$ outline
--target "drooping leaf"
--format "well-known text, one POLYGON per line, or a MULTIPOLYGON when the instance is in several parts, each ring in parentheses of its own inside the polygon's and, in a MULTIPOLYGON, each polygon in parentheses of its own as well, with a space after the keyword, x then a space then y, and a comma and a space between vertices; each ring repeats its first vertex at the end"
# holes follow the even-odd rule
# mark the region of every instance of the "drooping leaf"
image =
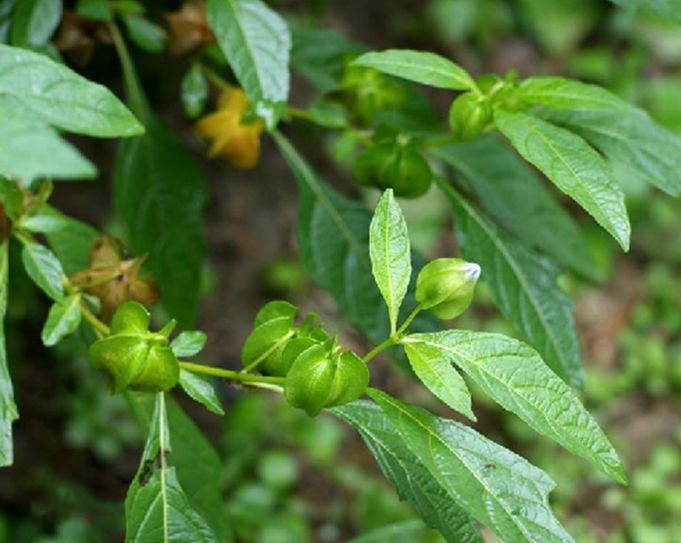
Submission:
MULTIPOLYGON (((382 297, 372 277, 368 246, 371 215, 363 206, 342 196, 322 181, 284 136, 275 131, 275 140, 294 174, 299 188, 299 209, 298 236, 301 253, 312 278, 319 286, 331 294, 350 322, 361 330, 374 342, 381 342, 389 335, 390 327, 382 297)), ((426 313, 422 313, 415 319, 412 329, 426 331, 436 330, 440 328, 439 320, 426 313)), ((406 315, 417 306, 413 296, 413 279, 402 306, 401 315, 406 315)), ((417 255, 411 263, 416 272, 422 265, 417 255)))
POLYGON ((144 121, 147 130, 143 136, 122 141, 118 150, 114 172, 114 201, 116 212, 123 220, 129 234, 130 248, 135 255, 149 254, 149 266, 160 286, 162 302, 181 327, 186 328, 192 325, 196 315, 199 296, 201 269, 204 251, 204 242, 201 211, 206 198, 206 187, 202 172, 183 144, 150 109, 131 63, 123 63, 127 98, 136 114, 144 121))
POLYGON ((595 150, 588 145, 582 138, 564 129, 527 114, 513 113, 497 110, 494 115, 496 125, 523 157, 538 168, 561 190, 582 206, 607 231, 613 236, 624 250, 629 248, 630 226, 624 202, 624 196, 622 191, 612 178, 612 173, 608 165, 595 150))
POLYGON ((62 299, 54 303, 49 311, 47 319, 43 328, 41 337, 44 345, 48 346, 52 346, 58 343, 61 339, 75 331, 78 327, 81 321, 81 310, 80 306, 81 298, 79 294, 73 294, 62 299))
POLYGON ((12 15, 12 27, 11 32, 12 44, 19 47, 40 48, 47 44, 58 25, 62 15, 62 0, 22 0, 17 2, 12 15))
MULTIPOLYGON (((48 243, 60 261, 65 272, 69 275, 85 269, 89 266, 89 254, 95 240, 100 233, 89 225, 72 217, 63 214, 49 205, 44 205, 40 211, 41 220, 32 222, 38 232, 45 233, 48 243)), ((39 217, 34 215, 33 220, 39 217)))
POLYGON ((63 272, 61 264, 53 252, 45 246, 38 243, 29 241, 24 244, 22 251, 22 262, 27 273, 34 283, 39 287, 51 298, 56 301, 61 300, 64 294, 63 281, 63 272))
POLYGON ((457 237, 467 260, 477 262, 482 268, 482 278, 490 287, 496 304, 504 315, 519 329, 530 344, 540 353, 547 364, 568 383, 578 389, 582 387, 583 377, 579 343, 573 320, 573 303, 557 284, 557 272, 549 262, 536 256, 519 242, 499 229, 450 186, 439 181, 440 188, 444 191, 455 215, 457 237))
POLYGON ((43 55, 26 50, 0 44, 0 96, 6 95, 13 96, 34 113, 43 121, 60 129, 81 134, 104 137, 121 137, 137 135, 143 132, 143 128, 130 111, 106 88, 84 78, 65 66, 57 63, 43 55))
POLYGON ((532 247, 543 251, 561 265, 589 278, 598 277, 598 271, 585 238, 578 225, 559 204, 539 180, 513 152, 495 138, 487 136, 468 142, 450 145, 434 150, 433 154, 450 165, 468 181, 467 185, 476 195, 490 214, 506 229, 532 247))
POLYGON ((377 205, 370 225, 369 248, 373 276, 387 306, 391 330, 391 334, 395 333, 401 304, 407 292, 411 276, 411 251, 407 225, 402 212, 394 197, 392 189, 388 189, 383 195, 377 205))
POLYGON ((0 467, 12 465, 13 461, 13 450, 12 427, 13 421, 19 418, 18 410, 14 400, 13 388, 11 378, 9 374, 4 329, 4 320, 7 309, 8 281, 8 240, 3 240, 0 244, 0 467))
POLYGON ((429 526, 439 531, 448 543, 482 543, 483 540, 474 522, 459 506, 428 470, 424 464, 413 454, 398 435, 395 427, 379 407, 369 401, 357 401, 330 410, 336 415, 359 431, 385 475, 395 486, 400 498, 409 502, 429 526))
POLYGON ((4 94, 0 92, 0 173, 17 179, 27 186, 35 179, 41 177, 49 177, 55 179, 75 179, 94 178, 97 173, 95 166, 81 155, 76 148, 61 138, 56 131, 42 121, 18 99, 13 96, 4 94))
POLYGON ((404 339, 405 343, 421 343, 436 349, 458 366, 492 398, 504 408, 516 414, 536 431, 556 441, 572 452, 585 458, 605 474, 620 482, 627 482, 622 464, 616 452, 594 419, 583 406, 574 391, 544 364, 537 352, 519 341, 499 334, 453 330, 428 334, 413 334, 404 339))
POLYGON ((421 408, 405 404, 373 388, 369 394, 382 409, 396 429, 403 442, 462 509, 493 531, 502 541, 539 543, 568 542, 574 541, 553 515, 548 503, 548 493, 556 486, 549 476, 520 457, 465 426, 450 420, 438 418, 421 408))
POLYGON ((404 347, 412 368, 423 384, 436 396, 450 407, 474 421, 476 418, 471 408, 471 397, 466 383, 447 357, 437 350, 422 344, 409 344, 404 347))
POLYGON ((181 369, 179 382, 183 390, 193 399, 204 406, 210 411, 218 415, 225 415, 224 410, 212 384, 205 379, 191 372, 181 369))
POLYGON ((133 543, 179 542, 216 543, 220 541, 204 518, 192 507, 178 479, 176 468, 170 465, 169 460, 173 452, 166 408, 164 393, 157 393, 154 412, 150 424, 149 433, 138 472, 128 492, 125 504, 126 518, 126 542, 133 543))
MULTIPOLYGON (((168 457, 168 464, 174 468, 181 487, 191 506, 210 526, 220 543, 232 543, 231 533, 224 513, 223 502, 220 491, 220 481, 216 474, 222 470, 222 465, 214 448, 193 422, 171 398, 166 397, 165 402, 170 433, 170 440, 172 452, 168 457)), ((152 427, 152 417, 155 407, 155 395, 146 393, 129 393, 131 403, 137 414, 138 418, 152 427)))
POLYGON ((641 179, 654 185, 673 196, 681 195, 681 138, 655 122, 645 111, 630 104, 601 87, 557 77, 533 77, 524 81, 518 89, 519 95, 529 103, 545 106, 537 115, 579 134, 603 152, 609 160, 627 165, 627 169, 633 169, 641 179))
POLYGON ((263 119, 270 129, 276 125, 279 107, 287 102, 289 91, 289 54, 291 46, 290 34, 285 21, 275 12, 260 0, 207 0, 208 20, 219 45, 226 57, 236 77, 254 106, 257 114, 263 119))
POLYGON ((434 53, 402 49, 392 49, 379 52, 369 52, 362 55, 353 61, 353 65, 366 67, 375 69, 384 73, 426 85, 441 88, 457 90, 471 90, 476 88, 476 84, 465 70, 448 59, 434 53))

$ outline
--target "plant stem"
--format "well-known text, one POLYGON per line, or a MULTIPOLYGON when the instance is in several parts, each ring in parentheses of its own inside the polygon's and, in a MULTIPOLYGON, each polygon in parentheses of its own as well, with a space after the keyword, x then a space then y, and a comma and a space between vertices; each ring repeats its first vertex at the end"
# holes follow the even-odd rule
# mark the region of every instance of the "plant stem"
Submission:
POLYGON ((407 317, 397 331, 388 338, 376 346, 363 357, 364 363, 368 362, 377 356, 380 352, 393 345, 400 343, 403 334, 414 319, 422 309, 422 304, 419 304, 407 317))
POLYGON ((276 385, 280 386, 284 384, 285 380, 283 377, 254 375, 226 369, 189 362, 180 361, 181 368, 194 373, 198 373, 220 377, 247 385, 251 386, 270 385, 264 388, 271 388, 271 385, 276 385))

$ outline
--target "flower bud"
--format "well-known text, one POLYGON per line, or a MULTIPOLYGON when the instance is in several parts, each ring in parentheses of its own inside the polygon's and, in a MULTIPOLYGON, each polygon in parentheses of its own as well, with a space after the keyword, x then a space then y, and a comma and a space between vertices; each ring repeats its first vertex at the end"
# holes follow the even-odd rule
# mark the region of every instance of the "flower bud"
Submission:
POLYGON ((479 265, 454 258, 444 258, 431 261, 422 268, 417 278, 415 297, 424 309, 429 309, 438 317, 444 319, 452 319, 463 313, 471 303, 473 297, 475 285, 481 272, 479 265))
POLYGON ((450 128, 455 138, 459 141, 468 141, 477 137, 481 134, 492 119, 492 108, 488 100, 484 97, 469 92, 458 97, 452 102, 449 113, 449 120, 450 128))
POLYGON ((103 367, 112 375, 114 392, 119 392, 127 388, 144 391, 168 391, 178 383, 180 370, 179 363, 168 344, 168 337, 174 325, 173 321, 159 332, 148 331, 150 316, 145 307, 136 302, 126 302, 116 311, 111 324, 111 335, 92 344, 89 350, 91 358, 95 364, 103 367))

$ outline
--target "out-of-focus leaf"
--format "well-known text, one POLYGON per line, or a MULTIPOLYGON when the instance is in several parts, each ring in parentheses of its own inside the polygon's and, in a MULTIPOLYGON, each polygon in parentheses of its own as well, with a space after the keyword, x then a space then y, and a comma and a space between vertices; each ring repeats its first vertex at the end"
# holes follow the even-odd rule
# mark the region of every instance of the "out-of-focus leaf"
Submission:
POLYGON ((25 50, 0 44, 0 96, 7 95, 13 96, 34 113, 43 121, 60 129, 81 134, 104 137, 124 137, 140 134, 144 129, 130 111, 107 88, 86 79, 65 66, 55 62, 43 55, 25 50))
POLYGON ((4 329, 4 320, 7 309, 8 279, 8 240, 3 240, 0 244, 0 467, 12 465, 13 461, 13 451, 12 424, 19 416, 17 407, 15 403, 12 382, 9 374, 4 329))
POLYGON ((277 122, 281 107, 288 100, 289 88, 289 54, 291 46, 291 39, 287 24, 280 16, 260 0, 207 0, 208 21, 224 54, 240 84, 255 107, 256 114, 263 119, 269 128, 273 128, 277 122))
POLYGON ((11 32, 12 44, 16 46, 30 48, 40 48, 47 44, 58 25, 62 15, 62 0, 20 0, 15 5, 12 16, 12 28, 11 32))
POLYGON ((158 26, 141 16, 129 16, 124 18, 125 25, 129 36, 132 41, 143 50, 153 53, 157 53, 163 51, 165 39, 165 32, 158 26))
POLYGON ((198 64, 193 64, 183 77, 181 87, 181 96, 184 109, 186 114, 191 118, 196 118, 203 112, 208 98, 208 83, 204 74, 201 68, 198 64))
POLYGON ((672 18, 681 23, 681 0, 610 0, 613 2, 625 8, 634 9, 646 9, 657 13, 663 16, 672 18))

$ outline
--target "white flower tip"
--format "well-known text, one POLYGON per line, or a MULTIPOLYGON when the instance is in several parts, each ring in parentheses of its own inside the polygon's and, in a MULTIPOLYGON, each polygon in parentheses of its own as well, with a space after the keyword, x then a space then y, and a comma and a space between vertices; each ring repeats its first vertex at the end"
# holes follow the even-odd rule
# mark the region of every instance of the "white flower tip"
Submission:
POLYGON ((474 263, 467 263, 461 267, 462 270, 467 280, 473 281, 477 281, 481 273, 481 268, 478 264, 474 263))

